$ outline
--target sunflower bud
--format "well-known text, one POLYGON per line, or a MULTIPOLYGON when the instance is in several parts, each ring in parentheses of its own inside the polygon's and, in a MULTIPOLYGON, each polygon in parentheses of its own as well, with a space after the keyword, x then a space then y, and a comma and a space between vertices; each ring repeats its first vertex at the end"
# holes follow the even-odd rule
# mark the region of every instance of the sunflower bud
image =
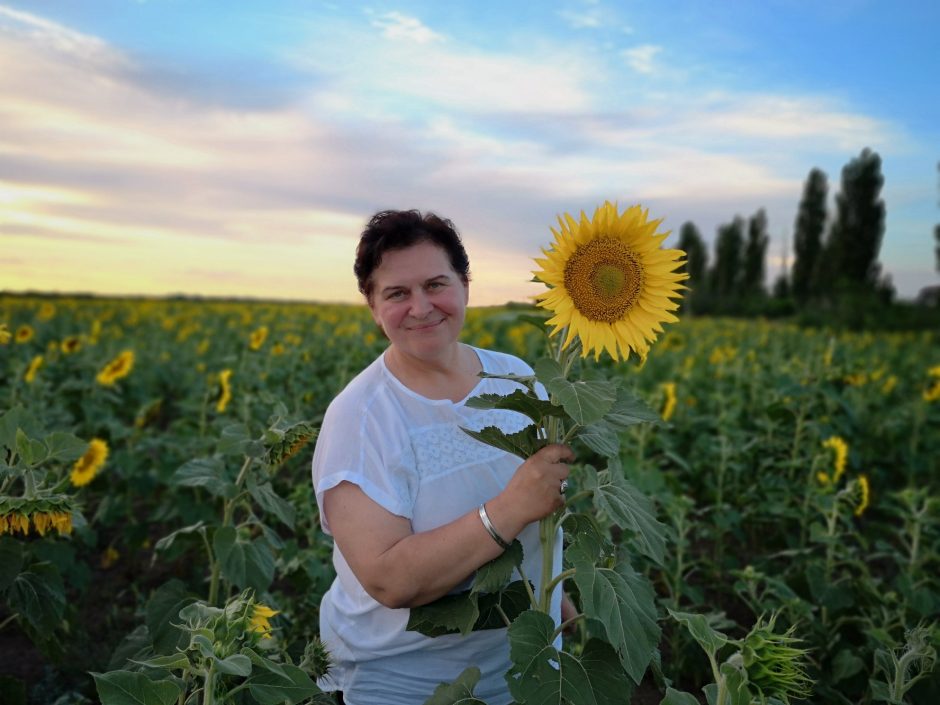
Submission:
POLYGON ((790 698, 801 699, 806 698, 810 695, 813 683, 806 673, 806 658, 808 650, 794 646, 802 640, 792 636, 794 629, 792 625, 784 634, 775 633, 774 628, 777 615, 773 614, 766 623, 761 617, 741 643, 741 654, 749 682, 765 697, 774 697, 788 704, 790 698))

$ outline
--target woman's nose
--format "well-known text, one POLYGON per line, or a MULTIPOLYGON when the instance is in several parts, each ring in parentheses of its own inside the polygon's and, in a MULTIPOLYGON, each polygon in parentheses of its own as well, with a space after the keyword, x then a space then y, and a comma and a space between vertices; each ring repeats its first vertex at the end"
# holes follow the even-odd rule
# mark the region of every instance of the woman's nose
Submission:
POLYGON ((410 313, 413 318, 423 318, 429 314, 433 307, 426 293, 422 291, 419 291, 412 296, 410 313))

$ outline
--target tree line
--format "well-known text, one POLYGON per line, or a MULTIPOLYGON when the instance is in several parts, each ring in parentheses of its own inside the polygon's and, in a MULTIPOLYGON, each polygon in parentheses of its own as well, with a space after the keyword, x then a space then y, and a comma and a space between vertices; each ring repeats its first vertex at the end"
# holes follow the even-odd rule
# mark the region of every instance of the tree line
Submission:
MULTIPOLYGON (((866 318, 891 307, 895 293, 889 277, 883 273, 878 258, 885 230, 886 209, 881 193, 884 182, 879 155, 867 148, 842 168, 840 190, 836 195, 833 214, 828 209, 829 184, 826 173, 814 167, 806 179, 794 225, 793 262, 775 281, 770 292, 765 285, 765 264, 769 240, 767 217, 763 208, 748 218, 738 217, 718 227, 711 258, 701 234, 692 221, 681 225, 678 247, 686 251, 690 290, 683 304, 685 313, 735 315, 781 315, 804 314, 811 318, 837 319, 852 324, 867 325, 866 318)), ((937 268, 940 272, 940 224, 935 228, 937 268)))

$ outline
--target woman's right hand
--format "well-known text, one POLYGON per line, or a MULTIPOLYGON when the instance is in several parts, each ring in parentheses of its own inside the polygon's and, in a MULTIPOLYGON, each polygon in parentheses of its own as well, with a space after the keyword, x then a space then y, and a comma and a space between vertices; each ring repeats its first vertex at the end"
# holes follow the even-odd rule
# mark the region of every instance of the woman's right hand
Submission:
POLYGON ((568 477, 570 470, 568 463, 573 462, 575 457, 570 447, 560 444, 551 444, 541 449, 520 465, 504 490, 486 505, 497 529, 502 523, 509 534, 514 535, 528 524, 547 516, 564 505, 564 497, 561 491, 561 482, 568 477))

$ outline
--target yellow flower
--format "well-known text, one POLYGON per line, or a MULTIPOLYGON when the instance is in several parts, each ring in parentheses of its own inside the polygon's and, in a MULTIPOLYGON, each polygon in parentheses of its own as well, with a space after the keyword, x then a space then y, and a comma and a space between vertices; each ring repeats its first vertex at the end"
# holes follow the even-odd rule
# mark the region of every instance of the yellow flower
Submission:
POLYGON ((615 360, 627 358, 631 351, 644 359, 658 334, 664 331, 660 323, 679 321, 671 312, 679 308, 673 299, 681 297, 682 282, 688 278, 687 274, 674 272, 684 263, 682 251, 661 249, 661 244, 669 233, 656 234, 660 220, 647 222, 647 212, 636 205, 619 214, 616 204, 607 203, 597 208, 591 221, 582 211, 580 222, 566 214, 559 218, 559 230, 551 229, 556 238, 550 250, 542 249, 546 257, 534 260, 542 269, 533 273, 535 277, 549 286, 549 290, 537 296, 538 304, 555 314, 546 323, 553 327, 552 336, 567 327, 567 335, 562 347, 566 347, 577 337, 581 340, 583 357, 593 352, 597 359, 605 349, 615 360))
POLYGON ((923 400, 929 403, 940 399, 940 379, 929 388, 924 390, 922 394, 923 400))
POLYGON ((262 638, 271 638, 271 634, 272 628, 269 622, 270 618, 280 613, 263 604, 259 603, 254 605, 250 621, 250 631, 261 634, 262 638))
POLYGON ((103 569, 108 569, 113 566, 120 557, 120 553, 112 546, 108 546, 100 560, 100 564, 103 569))
POLYGON ((31 361, 25 373, 24 378, 28 384, 33 384, 39 369, 42 365, 44 359, 43 355, 35 355, 31 361))
POLYGON ((818 481, 821 485, 825 486, 829 485, 831 481, 828 473, 822 471, 818 471, 816 476, 818 481))
POLYGON ((274 356, 279 356, 284 354, 285 350, 284 345, 280 342, 279 342, 272 346, 271 353, 274 356))
POLYGON ((936 365, 928 369, 928 376, 933 377, 940 377, 940 365, 936 365))
POLYGON ((857 479, 860 495, 859 502, 854 511, 854 515, 860 518, 868 507, 870 502, 870 488, 868 476, 861 474, 857 479))
POLYGON ((56 308, 52 303, 47 301, 42 304, 37 314, 37 318, 42 321, 47 321, 52 319, 55 315, 56 308))
POLYGON ((12 333, 10 332, 6 323, 0 323, 0 345, 4 345, 8 344, 12 337, 12 333))
POLYGON ((0 515, 0 535, 7 533, 11 534, 18 532, 24 535, 28 534, 29 526, 29 519, 26 515, 18 513, 9 513, 11 514, 0 515))
POLYGON ((232 375, 232 369, 226 369, 219 373, 219 382, 221 389, 221 394, 217 402, 216 409, 218 413, 224 413, 225 410, 232 397, 231 390, 230 379, 232 375))
POLYGON ((15 342, 19 344, 26 343, 33 339, 35 334, 33 328, 27 324, 23 324, 16 330, 15 337, 15 342))
POLYGON ((886 395, 890 394, 893 390, 898 382, 898 378, 894 375, 890 375, 885 381, 882 387, 882 393, 886 395))
POLYGON ((249 348, 253 351, 258 351, 263 346, 269 331, 267 326, 261 326, 251 333, 249 343, 249 348))
POLYGON ((867 383, 868 379, 868 375, 864 373, 858 373, 844 376, 844 382, 851 386, 863 386, 867 383))
POLYGON ((107 444, 104 440, 95 438, 90 441, 88 448, 83 456, 76 461, 70 473, 70 478, 73 485, 79 487, 89 484, 94 478, 106 461, 109 451, 107 444))
POLYGON ((60 346, 61 352, 66 355, 76 353, 81 347, 81 341, 79 337, 75 336, 69 336, 61 341, 60 346))
POLYGON ((135 353, 131 350, 125 350, 110 362, 106 364, 98 374, 96 378, 97 382, 104 386, 111 386, 118 380, 127 376, 133 368, 135 360, 135 353))
POLYGON ((35 512, 30 517, 38 533, 43 536, 51 529, 57 530, 59 534, 71 533, 71 515, 64 512, 35 512), (68 525, 66 531, 60 516, 68 517, 68 525))
POLYGON ((663 409, 661 413, 663 421, 669 421, 675 411, 676 403, 676 384, 673 382, 666 382, 661 385, 665 395, 665 400, 663 409))
POLYGON ((832 436, 822 443, 824 447, 833 450, 835 455, 834 462, 834 470, 833 483, 837 483, 845 471, 848 453, 848 447, 845 441, 839 436, 832 436))

